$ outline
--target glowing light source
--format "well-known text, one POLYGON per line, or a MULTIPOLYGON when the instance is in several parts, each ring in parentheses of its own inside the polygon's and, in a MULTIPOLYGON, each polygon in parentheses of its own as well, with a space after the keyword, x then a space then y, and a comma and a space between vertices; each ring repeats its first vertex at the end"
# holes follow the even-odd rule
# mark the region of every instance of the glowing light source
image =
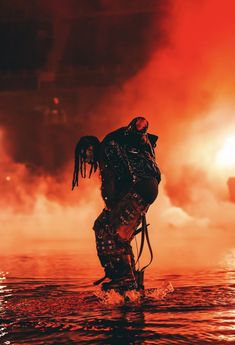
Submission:
POLYGON ((225 140, 224 146, 217 152, 216 158, 216 162, 219 166, 226 167, 235 167, 235 136, 229 136, 231 137, 227 137, 225 140))

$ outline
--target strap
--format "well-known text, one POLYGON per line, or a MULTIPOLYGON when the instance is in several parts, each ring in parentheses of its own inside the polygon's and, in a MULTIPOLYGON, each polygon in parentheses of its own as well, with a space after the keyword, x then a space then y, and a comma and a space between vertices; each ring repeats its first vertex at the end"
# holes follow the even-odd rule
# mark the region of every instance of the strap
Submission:
POLYGON ((98 280, 94 282, 93 281, 93 285, 98 285, 103 282, 106 278, 106 274, 105 276, 98 280))
POLYGON ((135 265, 137 264, 142 254, 144 245, 145 237, 144 224, 143 220, 144 216, 142 219, 142 225, 140 229, 141 229, 142 230, 138 231, 139 229, 135 230, 139 232, 141 231, 141 241, 139 253, 137 259, 135 263, 135 265))
POLYGON ((149 263, 142 268, 141 271, 143 271, 152 263, 153 257, 153 252, 151 246, 149 237, 148 230, 146 222, 146 217, 144 216, 143 220, 144 226, 144 230, 146 238, 146 239, 148 246, 150 254, 150 259, 149 263))
MULTIPOLYGON (((143 229, 142 224, 141 227, 140 227, 134 232, 133 236, 135 236, 140 233, 143 229)), ((145 225, 148 227, 150 224, 145 225)))

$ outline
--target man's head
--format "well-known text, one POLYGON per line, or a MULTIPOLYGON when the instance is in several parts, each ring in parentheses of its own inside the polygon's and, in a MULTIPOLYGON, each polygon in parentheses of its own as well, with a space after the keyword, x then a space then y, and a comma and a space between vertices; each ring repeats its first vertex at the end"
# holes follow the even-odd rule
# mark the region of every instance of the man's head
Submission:
POLYGON ((131 139, 136 142, 136 143, 141 144, 145 143, 147 139, 148 121, 143 117, 136 117, 131 121, 127 127, 125 134, 131 139))
POLYGON ((137 117, 136 120, 135 124, 137 132, 138 131, 144 133, 146 133, 148 128, 148 122, 145 118, 141 117, 137 117))
POLYGON ((128 124, 127 129, 128 132, 147 133, 148 125, 148 121, 143 117, 136 117, 128 124))

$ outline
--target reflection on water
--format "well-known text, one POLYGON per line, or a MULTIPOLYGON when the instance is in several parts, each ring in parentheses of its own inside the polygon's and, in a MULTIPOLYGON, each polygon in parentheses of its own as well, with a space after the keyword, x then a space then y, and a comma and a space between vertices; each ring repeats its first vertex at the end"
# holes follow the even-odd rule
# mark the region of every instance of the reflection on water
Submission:
MULTIPOLYGON (((103 303, 98 287, 94 288, 91 283, 98 276, 97 268, 88 267, 73 255, 47 255, 34 257, 29 256, 2 257, 0 271, 0 312, 1 316, 0 327, 0 344, 48 345, 71 344, 169 344, 235 344, 235 270, 224 269, 195 272, 186 275, 174 274, 156 277, 156 272, 151 271, 146 274, 146 284, 149 294, 143 301, 134 300, 128 304, 118 303, 103 303), (170 280, 175 288, 173 293, 164 294, 170 285, 170 280)), ((115 298, 109 296, 110 302, 115 298)))

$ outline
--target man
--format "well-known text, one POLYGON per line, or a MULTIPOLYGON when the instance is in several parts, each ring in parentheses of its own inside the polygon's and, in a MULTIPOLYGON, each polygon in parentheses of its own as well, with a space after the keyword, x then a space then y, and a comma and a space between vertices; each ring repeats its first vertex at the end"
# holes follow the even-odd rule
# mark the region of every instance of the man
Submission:
POLYGON ((97 249, 98 256, 105 272, 105 277, 96 283, 98 283, 109 277, 109 281, 102 284, 102 288, 105 290, 113 289, 121 293, 125 291, 134 289, 138 290, 143 289, 143 271, 136 270, 134 257, 130 242, 138 231, 137 229, 142 221, 142 231, 147 233, 147 226, 145 220, 145 215, 149 207, 157 197, 158 191, 158 185, 161 179, 160 171, 156 163, 154 149, 158 137, 147 132, 148 128, 148 123, 146 119, 142 117, 135 117, 127 127, 123 127, 107 135, 99 145, 98 138, 92 136, 81 138, 77 145, 75 153, 75 166, 72 186, 72 190, 78 183, 79 169, 82 177, 86 177, 86 164, 90 164, 90 170, 89 175, 99 166, 102 180, 101 191, 102 196, 105 203, 105 208, 96 220, 93 228, 95 232, 97 249))

